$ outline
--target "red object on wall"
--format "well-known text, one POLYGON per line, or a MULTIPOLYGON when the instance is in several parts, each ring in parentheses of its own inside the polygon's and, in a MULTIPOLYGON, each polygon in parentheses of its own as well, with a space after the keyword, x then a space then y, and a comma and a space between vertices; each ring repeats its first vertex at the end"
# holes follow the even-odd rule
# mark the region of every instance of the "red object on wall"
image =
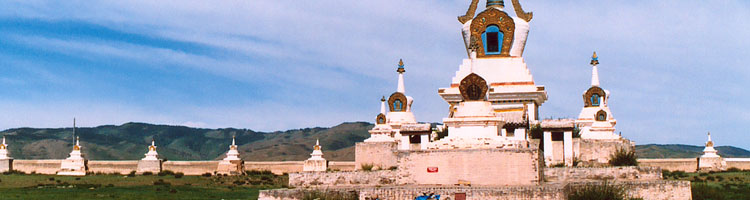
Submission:
POLYGON ((428 167, 427 170, 428 173, 437 173, 438 171, 438 167, 428 167))

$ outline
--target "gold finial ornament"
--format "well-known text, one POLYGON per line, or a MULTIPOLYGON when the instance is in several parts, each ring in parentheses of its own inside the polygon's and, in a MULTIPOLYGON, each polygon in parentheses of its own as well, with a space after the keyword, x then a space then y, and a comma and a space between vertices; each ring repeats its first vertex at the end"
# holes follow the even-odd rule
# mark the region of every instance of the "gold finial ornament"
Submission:
POLYGON ((401 59, 400 58, 398 65, 398 67, 397 72, 399 73, 403 73, 405 72, 403 60, 401 59))
POLYGON ((598 57, 595 51, 594 52, 592 56, 592 59, 590 64, 594 66, 598 65, 599 64, 598 57))

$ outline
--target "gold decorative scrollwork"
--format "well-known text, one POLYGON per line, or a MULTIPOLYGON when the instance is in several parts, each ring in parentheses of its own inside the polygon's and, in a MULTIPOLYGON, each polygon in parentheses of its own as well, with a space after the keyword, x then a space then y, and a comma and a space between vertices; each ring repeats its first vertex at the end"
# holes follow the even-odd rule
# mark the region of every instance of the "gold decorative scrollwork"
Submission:
POLYGON ((459 88, 461 94, 464 100, 473 101, 479 101, 484 100, 488 89, 488 86, 485 80, 480 76, 474 73, 471 73, 464 78, 460 83, 459 88))
MULTIPOLYGON (((594 94, 598 94, 601 97, 603 97, 603 101, 606 99, 606 95, 605 91, 601 88, 596 86, 593 86, 587 90, 584 94, 583 96, 584 104, 585 107, 594 107, 594 105, 592 105, 591 98, 594 94)), ((600 104, 605 102, 598 102, 600 103, 600 104)))
POLYGON ((526 22, 530 22, 530 21, 533 17, 533 12, 524 12, 524 11, 519 1, 520 0, 512 0, 512 2, 514 9, 515 12, 518 17, 526 21, 526 22))
POLYGON ((376 124, 385 124, 387 122, 386 117, 384 114, 380 113, 376 118, 376 124))
POLYGON ((390 112, 404 112, 408 109, 406 109, 407 105, 407 100, 406 96, 402 93, 398 92, 395 92, 389 97, 388 102, 390 110, 390 112), (399 103, 395 104, 393 104, 397 102, 399 103))
POLYGON ((472 38, 476 38, 475 43, 470 45, 477 45, 477 58, 488 57, 508 57, 514 38, 515 28, 515 24, 512 18, 506 13, 494 8, 489 8, 477 15, 471 23, 470 28, 472 38), (496 25, 503 34, 502 43, 502 48, 499 55, 485 55, 484 48, 485 48, 480 39, 486 28, 491 25, 496 25))
POLYGON ((461 16, 458 17, 458 21, 462 23, 460 24, 465 24, 465 23, 473 18, 474 18, 475 13, 477 8, 477 5, 479 0, 472 0, 472 1, 465 15, 461 16))

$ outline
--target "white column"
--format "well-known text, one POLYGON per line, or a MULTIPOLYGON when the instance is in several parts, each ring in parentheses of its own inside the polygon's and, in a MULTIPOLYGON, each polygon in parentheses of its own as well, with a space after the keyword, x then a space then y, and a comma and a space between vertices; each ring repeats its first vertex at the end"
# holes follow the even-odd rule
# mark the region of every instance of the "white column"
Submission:
POLYGON ((543 135, 544 145, 544 157, 546 165, 549 166, 553 163, 551 163, 553 156, 553 148, 552 143, 551 132, 547 131, 544 131, 543 135))
POLYGON ((593 65, 592 74, 592 78, 591 85, 594 86, 598 86, 600 85, 598 73, 598 69, 596 65, 593 65))
MULTIPOLYGON (((399 92, 405 94, 404 78, 403 73, 399 73, 398 84, 397 92, 399 92)), ((405 101, 404 103, 406 103, 405 101)))
POLYGON ((400 150, 408 150, 410 149, 410 145, 409 136, 407 135, 402 135, 400 141, 401 143, 400 148, 401 146, 400 150))
POLYGON ((572 166, 573 162, 573 152, 572 135, 572 131, 566 131, 562 134, 564 134, 563 140, 564 156, 563 154, 565 165, 568 166, 572 166))
POLYGON ((424 134, 420 136, 420 147, 422 150, 426 150, 427 149, 427 145, 429 142, 429 136, 428 134, 424 134))

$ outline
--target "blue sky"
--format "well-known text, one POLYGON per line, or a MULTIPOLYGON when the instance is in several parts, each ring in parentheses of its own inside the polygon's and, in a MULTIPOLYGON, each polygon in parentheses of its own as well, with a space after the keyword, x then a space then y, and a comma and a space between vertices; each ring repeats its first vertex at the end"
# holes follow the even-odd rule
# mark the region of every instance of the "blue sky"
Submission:
MULTIPOLYGON (((349 121, 373 121, 379 109, 379 98, 396 90, 396 64, 401 57, 406 64, 406 93, 415 98, 414 111, 419 121, 440 122, 447 114, 447 104, 437 94, 438 88, 447 86, 465 55, 456 16, 464 14, 470 0, 442 1, 415 0, 407 1, 377 1, 89 1, 0 1, 0 114, 0 129, 20 127, 68 127, 75 116, 81 126, 120 124, 131 121, 213 128, 232 127, 266 131, 319 126, 330 126, 349 121)), ((616 128, 626 137, 639 143, 678 143, 700 145, 705 141, 705 133, 710 130, 717 144, 750 148, 750 110, 745 103, 749 97, 746 87, 750 84, 750 22, 750 3, 741 1, 559 1, 521 0, 525 10, 535 12, 524 56, 537 84, 545 85, 550 98, 541 108, 541 117, 576 117, 582 105, 581 93, 590 85, 590 57, 593 50, 600 56, 600 77, 602 86, 612 92, 610 106, 618 123, 616 128)))

